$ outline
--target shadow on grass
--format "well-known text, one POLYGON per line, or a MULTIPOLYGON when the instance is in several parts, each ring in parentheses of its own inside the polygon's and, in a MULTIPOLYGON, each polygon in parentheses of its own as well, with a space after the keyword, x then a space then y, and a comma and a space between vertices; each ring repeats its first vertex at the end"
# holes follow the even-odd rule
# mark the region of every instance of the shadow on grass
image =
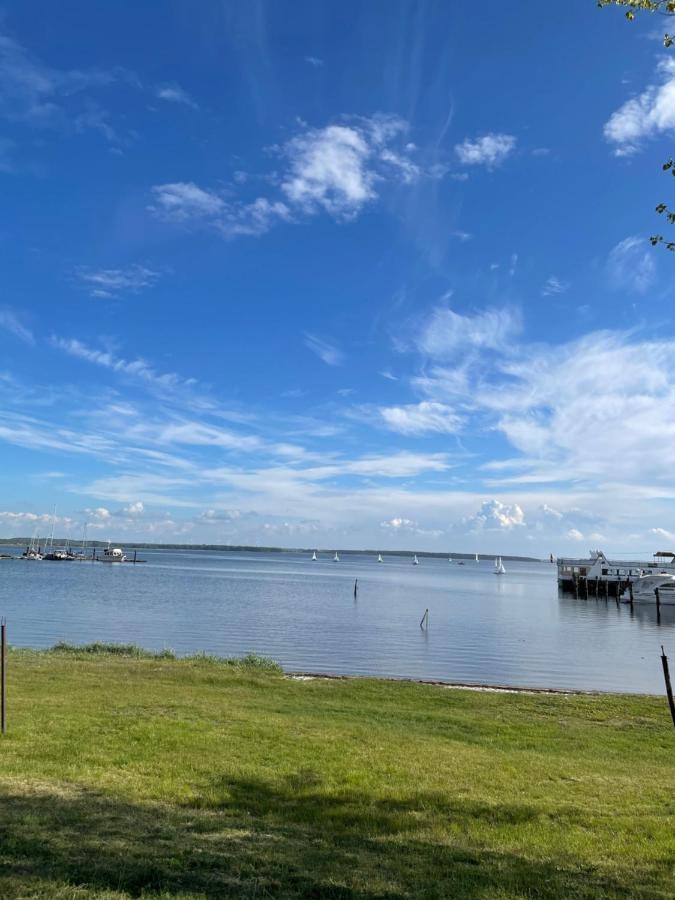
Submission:
MULTIPOLYGON (((0 896, 5 898, 81 896, 75 887, 95 895, 116 891, 122 896, 175 896, 283 898, 362 898, 529 897, 665 896, 640 887, 640 873, 632 869, 630 884, 620 884, 567 858, 541 862, 511 853, 496 853, 473 845, 464 833, 477 818, 499 826, 534 821, 538 814, 526 805, 500 807, 454 804, 435 796, 373 801, 359 794, 322 795, 311 773, 304 771, 280 786, 250 781, 220 781, 215 790, 223 796, 206 805, 183 807, 123 803, 85 790, 37 794, 0 793, 0 896), (420 838, 427 818, 442 816, 455 838, 442 844, 420 838)), ((648 883, 660 873, 644 870, 648 883)))

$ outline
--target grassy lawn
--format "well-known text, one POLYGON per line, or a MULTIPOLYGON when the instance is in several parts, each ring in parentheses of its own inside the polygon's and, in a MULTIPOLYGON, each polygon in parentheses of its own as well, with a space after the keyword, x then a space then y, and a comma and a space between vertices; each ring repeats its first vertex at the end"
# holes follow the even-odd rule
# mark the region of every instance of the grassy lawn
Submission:
POLYGON ((15 651, 10 654, 10 731, 0 742, 0 898, 171 897, 455 898, 671 897, 675 896, 675 735, 664 699, 643 697, 493 694, 383 681, 293 681, 254 659, 244 664, 67 651, 43 653, 15 651))

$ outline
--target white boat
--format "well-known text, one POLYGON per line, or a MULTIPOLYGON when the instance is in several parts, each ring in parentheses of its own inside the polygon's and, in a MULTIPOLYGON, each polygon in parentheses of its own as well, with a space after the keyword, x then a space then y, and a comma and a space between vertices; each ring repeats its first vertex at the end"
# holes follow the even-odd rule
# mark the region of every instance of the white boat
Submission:
POLYGON ((43 560, 43 555, 40 551, 39 540, 36 529, 31 539, 29 547, 24 552, 21 558, 29 560, 43 560))
POLYGON ((316 551, 314 551, 311 559, 313 560, 311 561, 317 561, 317 556, 316 551))
POLYGON ((495 574, 500 575, 506 574, 506 570, 503 564, 501 556, 495 560, 495 574))
POLYGON ((124 554, 121 548, 111 548, 109 541, 108 547, 104 549, 103 556, 99 557, 100 561, 112 563, 119 563, 126 562, 127 558, 124 554))
POLYGON ((413 560, 413 565, 419 565, 419 561, 415 553, 413 560))
POLYGON ((382 555, 380 554, 378 554, 377 562, 380 563, 384 562, 383 561, 382 555))
POLYGON ((608 559, 601 550, 591 550, 588 558, 556 558, 558 583, 563 588, 574 588, 575 582, 584 578, 588 583, 599 582, 619 583, 634 582, 646 575, 663 573, 675 575, 675 553, 660 551, 653 555, 653 561, 627 560, 617 561, 608 559))
POLYGON ((333 560, 336 561, 340 561, 340 559, 337 551, 336 550, 333 560))
POLYGON ((478 562, 479 562, 479 557, 477 553, 475 555, 475 561, 478 562))
MULTIPOLYGON (((663 605, 675 605, 675 575, 662 572, 660 573, 643 575, 631 583, 632 591, 632 601, 638 603, 656 603, 656 590, 659 590, 659 603, 663 605)), ((622 594, 623 602, 631 602, 630 588, 626 588, 622 594)))

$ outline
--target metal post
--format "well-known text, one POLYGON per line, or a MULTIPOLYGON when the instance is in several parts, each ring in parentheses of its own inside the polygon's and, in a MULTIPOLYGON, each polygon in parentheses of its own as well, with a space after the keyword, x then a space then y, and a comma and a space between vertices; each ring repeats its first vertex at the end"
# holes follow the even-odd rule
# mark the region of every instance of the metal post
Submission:
POLYGON ((667 695, 673 724, 675 727, 675 702, 673 698, 673 694, 670 680, 668 663, 668 659, 664 651, 663 644, 661 647, 662 652, 661 656, 667 695))
POLYGON ((2 735, 6 734, 6 654, 7 650, 6 635, 6 621, 3 617, 0 621, 0 732, 2 735))

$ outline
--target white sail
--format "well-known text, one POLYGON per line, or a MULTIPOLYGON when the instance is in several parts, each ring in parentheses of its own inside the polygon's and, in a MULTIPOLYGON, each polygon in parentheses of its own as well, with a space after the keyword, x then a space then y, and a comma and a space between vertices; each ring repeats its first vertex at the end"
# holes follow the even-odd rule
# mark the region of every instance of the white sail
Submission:
POLYGON ((377 561, 378 563, 382 563, 383 561, 382 555, 380 554, 378 554, 378 558, 377 561))
POLYGON ((479 562, 479 558, 477 552, 475 555, 475 561, 478 562, 479 562))
POLYGON ((413 565, 419 565, 419 562, 417 557, 415 553, 413 561, 413 565))
POLYGON ((495 561, 495 574, 501 575, 506 573, 506 571, 502 561, 501 557, 498 557, 495 561))
POLYGON ((317 556, 316 551, 314 551, 312 557, 312 561, 317 561, 317 556))
POLYGON ((334 561, 339 561, 339 556, 336 550, 334 557, 334 561))

